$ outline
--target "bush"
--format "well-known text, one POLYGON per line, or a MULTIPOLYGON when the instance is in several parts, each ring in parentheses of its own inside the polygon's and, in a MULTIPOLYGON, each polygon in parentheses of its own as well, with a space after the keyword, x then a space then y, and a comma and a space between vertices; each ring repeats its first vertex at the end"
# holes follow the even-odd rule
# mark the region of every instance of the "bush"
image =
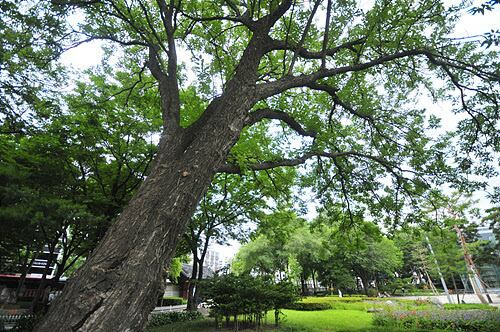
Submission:
POLYGON ((200 312, 196 311, 184 311, 182 312, 173 312, 161 313, 151 314, 148 323, 148 327, 155 327, 162 326, 177 322, 189 321, 201 319, 204 317, 200 312))
POLYGON ((433 311, 398 311, 378 313, 374 315, 373 323, 378 326, 393 327, 400 329, 426 329, 430 330, 435 329, 461 331, 487 332, 492 331, 500 331, 500 312, 489 310, 435 310, 433 311))
POLYGON ((183 298, 181 297, 163 297, 163 299, 161 301, 162 305, 165 306, 182 305, 183 303, 183 298))
POLYGON ((374 288, 369 288, 367 291, 368 298, 369 297, 377 297, 378 295, 378 290, 374 288))
POLYGON ((243 314, 245 322, 260 325, 265 316, 267 311, 274 310, 275 314, 275 324, 278 325, 279 321, 280 309, 284 308, 288 305, 298 300, 298 289, 292 282, 284 281, 277 283, 271 278, 259 277, 253 277, 249 275, 243 275, 237 276, 232 274, 229 274, 202 281, 202 296, 210 307, 211 313, 215 319, 217 327, 222 324, 222 318, 226 318, 227 323, 230 317, 234 317, 236 329, 238 325, 237 317, 243 314))
POLYGON ((326 310, 331 309, 331 305, 329 303, 323 302, 324 303, 318 302, 299 302, 295 303, 289 304, 284 308, 287 309, 302 311, 313 311, 326 310))

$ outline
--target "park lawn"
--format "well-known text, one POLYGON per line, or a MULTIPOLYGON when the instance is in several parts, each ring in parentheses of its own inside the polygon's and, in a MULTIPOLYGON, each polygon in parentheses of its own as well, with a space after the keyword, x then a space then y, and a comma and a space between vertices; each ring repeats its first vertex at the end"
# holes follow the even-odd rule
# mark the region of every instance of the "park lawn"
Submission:
MULTIPOLYGON (((392 329, 387 327, 377 327, 372 324, 372 314, 358 310, 332 310, 310 311, 282 310, 284 314, 279 328, 273 327, 274 317, 274 313, 270 311, 267 318, 267 325, 259 331, 272 332, 309 332, 358 331, 381 332, 385 331, 390 332, 400 332, 409 330, 392 329)), ((229 331, 235 331, 232 326, 227 328, 219 329, 215 329, 215 323, 213 319, 208 318, 196 321, 175 323, 160 327, 150 328, 146 332, 189 332, 206 332, 229 331)), ((244 328, 240 328, 240 332, 255 331, 255 329, 244 328)))
MULTIPOLYGON (((284 317, 281 323, 283 331, 309 331, 313 332, 320 331, 365 331, 374 327, 372 323, 372 314, 358 310, 332 310, 312 311, 283 310, 284 317)), ((268 314, 268 320, 272 322, 273 316, 270 311, 268 314)))

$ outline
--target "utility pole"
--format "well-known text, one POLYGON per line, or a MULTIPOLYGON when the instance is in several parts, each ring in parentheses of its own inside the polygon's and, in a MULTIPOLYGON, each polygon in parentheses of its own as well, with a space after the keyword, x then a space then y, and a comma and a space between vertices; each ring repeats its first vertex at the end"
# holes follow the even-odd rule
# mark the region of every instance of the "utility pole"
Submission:
POLYGON ((464 259, 467 267, 469 279, 473 288, 474 292, 482 303, 484 304, 493 303, 487 292, 480 279, 478 271, 473 261, 471 256, 468 251, 465 238, 462 232, 459 227, 455 223, 454 228, 460 241, 464 254, 464 259), (485 298, 482 293, 485 293, 487 300, 485 298))
POLYGON ((435 264, 437 268, 438 273, 440 277, 441 282, 446 295, 449 303, 453 305, 453 301, 450 295, 446 284, 440 269, 432 247, 427 235, 425 235, 425 237, 429 250, 431 254, 434 259, 435 264))

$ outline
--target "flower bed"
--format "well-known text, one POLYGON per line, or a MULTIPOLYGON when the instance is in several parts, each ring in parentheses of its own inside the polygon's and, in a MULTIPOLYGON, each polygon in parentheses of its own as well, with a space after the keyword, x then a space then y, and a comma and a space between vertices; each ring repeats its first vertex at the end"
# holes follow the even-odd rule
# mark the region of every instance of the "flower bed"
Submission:
POLYGON ((498 311, 486 310, 435 310, 431 311, 385 311, 374 315, 374 324, 380 326, 394 327, 406 329, 448 329, 456 331, 477 331, 481 332, 500 331, 500 314, 498 311))

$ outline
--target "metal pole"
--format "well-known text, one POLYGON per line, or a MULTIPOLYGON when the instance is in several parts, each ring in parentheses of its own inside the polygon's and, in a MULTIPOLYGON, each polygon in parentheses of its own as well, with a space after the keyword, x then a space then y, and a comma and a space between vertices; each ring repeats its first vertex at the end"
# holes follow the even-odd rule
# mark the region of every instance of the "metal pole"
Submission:
POLYGON ((454 303, 450 295, 446 284, 440 269, 432 247, 427 235, 425 235, 425 238, 429 249, 436 265, 438 273, 440 277, 441 282, 446 295, 449 303, 452 304, 454 303))
POLYGON ((469 271, 469 278, 474 291, 477 296, 482 303, 485 304, 491 303, 491 299, 488 295, 480 280, 478 272, 476 267, 467 249, 465 238, 459 227, 457 225, 453 225, 454 228, 460 241, 464 254, 464 259, 466 263, 467 268, 469 271), (488 296, 488 300, 484 298, 483 293, 484 293, 488 296))

